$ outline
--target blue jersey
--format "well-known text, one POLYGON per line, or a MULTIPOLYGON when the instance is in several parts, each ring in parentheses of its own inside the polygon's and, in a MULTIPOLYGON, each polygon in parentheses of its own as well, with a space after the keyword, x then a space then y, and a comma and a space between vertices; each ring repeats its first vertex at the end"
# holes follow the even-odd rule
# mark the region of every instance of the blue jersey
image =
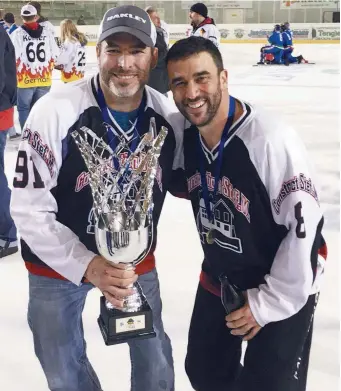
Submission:
POLYGON ((7 30, 8 34, 12 34, 18 27, 16 24, 12 24, 10 28, 7 30))
POLYGON ((274 46, 276 47, 283 48, 283 40, 282 33, 278 31, 274 31, 270 37, 268 39, 269 43, 274 46))
POLYGON ((293 45, 293 32, 289 29, 287 30, 286 30, 282 33, 283 39, 283 43, 284 47, 291 46, 293 45))

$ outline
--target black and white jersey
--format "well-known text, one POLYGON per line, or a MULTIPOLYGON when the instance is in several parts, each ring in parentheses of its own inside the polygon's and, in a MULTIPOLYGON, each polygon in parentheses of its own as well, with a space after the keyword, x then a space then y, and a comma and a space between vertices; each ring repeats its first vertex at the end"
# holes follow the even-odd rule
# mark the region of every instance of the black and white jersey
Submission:
POLYGON ((326 249, 321 232, 323 221, 315 180, 304 146, 294 130, 270 114, 261 111, 243 102, 243 114, 232 126, 223 150, 222 168, 219 179, 218 192, 214 204, 214 216, 215 242, 209 245, 206 240, 206 234, 212 226, 209 221, 202 192, 200 169, 200 147, 204 152, 204 166, 209 192, 213 194, 214 184, 215 166, 217 162, 219 144, 210 151, 201 138, 198 145, 199 132, 195 126, 188 127, 184 134, 184 163, 187 186, 205 256, 201 281, 203 285, 209 280, 218 288, 220 284, 218 278, 221 273, 225 273, 232 282, 244 290, 248 290, 249 303, 256 320, 262 326, 270 322, 285 319, 298 312, 306 302, 309 295, 316 292, 320 273, 323 268, 326 249))
MULTIPOLYGON (((94 231, 93 201, 89 183, 88 170, 71 134, 72 131, 82 132, 82 128, 86 127, 106 140, 107 128, 103 122, 102 114, 97 102, 98 76, 62 86, 60 90, 50 92, 35 104, 26 123, 19 149, 11 205, 11 212, 22 239, 22 258, 27 262, 51 268, 65 278, 77 284, 81 282, 88 264, 97 252, 94 231)), ((158 132, 163 125, 169 130, 161 151, 153 191, 154 242, 152 252, 156 243, 156 227, 173 172, 182 164, 180 152, 184 126, 184 119, 178 112, 174 104, 164 96, 147 86, 145 92, 146 104, 139 127, 140 137, 150 129, 150 119, 154 116, 158 132)), ((116 122, 113 132, 129 140, 131 135, 121 129, 116 122)), ((118 160, 124 162, 128 155, 128 151, 122 151, 118 160)))

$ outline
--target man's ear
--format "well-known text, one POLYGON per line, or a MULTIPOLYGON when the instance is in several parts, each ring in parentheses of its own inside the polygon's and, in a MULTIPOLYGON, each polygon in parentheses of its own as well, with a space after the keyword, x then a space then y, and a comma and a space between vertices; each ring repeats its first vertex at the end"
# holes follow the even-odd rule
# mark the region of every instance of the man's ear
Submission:
POLYGON ((225 70, 221 71, 220 76, 220 82, 221 86, 223 89, 227 88, 228 84, 228 71, 224 69, 225 70))
POLYGON ((100 55, 101 49, 101 43, 98 43, 96 46, 96 55, 98 61, 100 55))
POLYGON ((152 48, 152 57, 151 66, 153 70, 156 66, 158 61, 158 48, 152 48))

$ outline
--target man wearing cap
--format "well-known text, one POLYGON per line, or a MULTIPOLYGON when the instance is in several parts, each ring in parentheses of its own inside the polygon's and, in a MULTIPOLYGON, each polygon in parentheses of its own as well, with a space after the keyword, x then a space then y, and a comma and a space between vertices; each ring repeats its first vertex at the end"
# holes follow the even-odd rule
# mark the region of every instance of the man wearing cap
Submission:
MULTIPOLYGON (((174 391, 174 375, 171 345, 162 325, 160 291, 154 256, 158 219, 174 173, 182 164, 180 157, 184 121, 174 105, 165 96, 146 85, 150 71, 157 63, 156 32, 147 12, 135 6, 123 6, 108 10, 102 20, 96 49, 99 73, 91 78, 68 84, 61 89, 49 93, 34 106, 27 121, 19 149, 11 207, 11 211, 22 238, 22 257, 28 270, 29 292, 28 321, 33 334, 35 351, 44 371, 50 391, 100 391, 101 385, 87 357, 82 322, 82 313, 88 291, 97 287, 114 306, 120 308, 126 296, 132 293, 129 285, 138 280, 153 312, 153 322, 156 338, 129 341, 131 364, 131 391, 174 391), (168 133, 161 151, 153 192, 153 216, 154 240, 149 255, 132 271, 110 263, 98 254, 94 232, 93 201, 89 185, 87 169, 71 134, 74 130, 81 133, 85 126, 114 146, 122 136, 133 150, 133 140, 139 140, 149 129, 153 117, 158 132, 162 126, 167 127, 168 133)), ((115 164, 121 165, 129 156, 131 150, 122 150, 115 164)), ((112 389, 119 390, 113 378, 112 389)))
POLYGON ((201 3, 197 3, 191 6, 189 16, 191 20, 191 24, 193 28, 191 35, 198 36, 209 39, 218 47, 220 43, 220 33, 218 29, 215 24, 214 20, 208 16, 208 10, 205 4, 201 3))
POLYGON ((21 12, 21 16, 24 23, 11 34, 11 38, 15 49, 17 69, 17 85, 18 89, 17 96, 17 106, 20 125, 23 130, 23 128, 31 109, 35 103, 39 99, 49 91, 52 83, 52 78, 53 64, 59 54, 59 50, 52 34, 47 28, 38 24, 37 9, 29 4, 22 7, 21 12))

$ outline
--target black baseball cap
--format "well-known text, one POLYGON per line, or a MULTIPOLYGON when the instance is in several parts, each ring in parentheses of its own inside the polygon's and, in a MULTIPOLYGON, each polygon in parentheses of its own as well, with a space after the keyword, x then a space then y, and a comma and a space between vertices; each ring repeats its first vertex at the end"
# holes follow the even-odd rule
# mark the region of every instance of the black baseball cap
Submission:
POLYGON ((118 33, 128 33, 134 36, 144 43, 147 47, 154 47, 155 45, 157 36, 155 27, 146 11, 136 6, 128 5, 113 8, 108 10, 105 14, 101 23, 100 28, 98 42, 101 42, 113 34, 118 33))

